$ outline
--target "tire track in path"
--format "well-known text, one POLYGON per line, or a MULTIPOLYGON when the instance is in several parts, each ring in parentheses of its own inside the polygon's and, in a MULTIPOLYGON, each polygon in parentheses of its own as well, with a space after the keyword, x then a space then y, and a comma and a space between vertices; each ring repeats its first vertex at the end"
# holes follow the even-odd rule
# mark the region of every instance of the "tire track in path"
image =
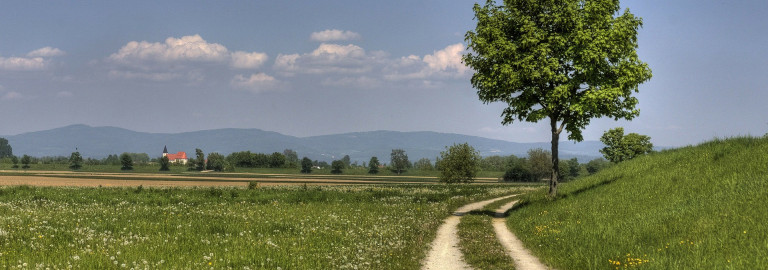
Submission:
POLYGON ((510 195, 473 203, 465 205, 457 209, 452 215, 445 219, 444 223, 438 228, 435 240, 431 243, 431 248, 424 261, 421 269, 426 270, 441 270, 464 269, 473 269, 463 260, 463 256, 459 246, 459 240, 457 227, 460 221, 461 216, 471 211, 481 209, 486 205, 499 200, 509 198, 516 195, 510 195))
POLYGON ((514 261, 515 265, 515 269, 528 270, 550 269, 543 264, 525 248, 521 241, 512 233, 506 225, 505 213, 518 201, 512 201, 495 210, 495 217, 492 222, 495 233, 499 241, 505 249, 507 253, 514 261))

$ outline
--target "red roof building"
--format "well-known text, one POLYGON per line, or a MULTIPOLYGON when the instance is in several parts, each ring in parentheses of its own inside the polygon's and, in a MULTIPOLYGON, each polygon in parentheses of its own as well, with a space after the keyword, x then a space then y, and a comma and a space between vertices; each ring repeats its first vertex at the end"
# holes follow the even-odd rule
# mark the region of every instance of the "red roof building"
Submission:
POLYGON ((186 152, 178 152, 175 154, 169 154, 167 150, 167 147, 164 147, 163 156, 168 158, 169 162, 186 164, 188 160, 187 157, 186 152))

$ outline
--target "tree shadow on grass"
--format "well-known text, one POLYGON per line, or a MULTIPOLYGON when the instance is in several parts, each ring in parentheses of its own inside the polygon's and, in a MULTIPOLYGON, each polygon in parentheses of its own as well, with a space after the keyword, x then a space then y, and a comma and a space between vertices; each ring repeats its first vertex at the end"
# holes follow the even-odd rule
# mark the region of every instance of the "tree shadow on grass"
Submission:
MULTIPOLYGON (((529 204, 526 202, 518 202, 504 212, 498 212, 491 210, 475 210, 464 213, 461 215, 488 216, 494 218, 504 218, 508 217, 511 212, 520 207, 520 205, 525 204, 529 204)), ((453 214, 456 215, 456 213, 453 214)))
MULTIPOLYGON (((456 216, 471 215, 482 215, 489 216, 493 218, 505 218, 509 216, 511 212, 512 212, 532 204, 532 202, 528 200, 520 200, 511 207, 502 213, 497 212, 492 210, 475 210, 467 212, 456 212, 452 214, 456 216)), ((616 176, 609 179, 604 180, 591 185, 585 186, 575 190, 568 193, 562 193, 558 195, 556 199, 565 199, 572 196, 576 196, 580 194, 612 183, 621 178, 616 176)), ((552 201, 550 198, 548 201, 552 201)))
POLYGON ((567 198, 571 196, 576 196, 582 193, 601 187, 612 183, 616 181, 621 177, 618 176, 614 176, 614 177, 599 182, 591 185, 580 188, 568 193, 561 194, 557 195, 558 199, 563 199, 567 198))

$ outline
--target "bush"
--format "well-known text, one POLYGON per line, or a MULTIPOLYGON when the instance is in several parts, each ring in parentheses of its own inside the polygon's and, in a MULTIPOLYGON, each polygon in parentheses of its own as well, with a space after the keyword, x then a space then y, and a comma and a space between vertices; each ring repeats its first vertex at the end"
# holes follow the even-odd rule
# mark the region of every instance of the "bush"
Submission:
POLYGON ((345 165, 342 160, 336 160, 332 162, 331 166, 332 168, 331 173, 336 174, 340 174, 342 173, 342 169, 346 166, 345 165))
POLYGON ((522 166, 515 166, 508 169, 503 176, 503 181, 525 182, 531 181, 533 178, 530 172, 522 166))
POLYGON ((248 184, 248 185, 247 189, 250 190, 258 189, 259 187, 259 183, 256 181, 250 181, 248 184))
POLYGON ((377 157, 373 156, 375 157, 371 157, 371 158, 368 165, 369 166, 369 170, 368 173, 371 174, 376 174, 379 172, 379 168, 380 164, 377 157))
POLYGON ((311 173, 312 169, 312 162, 309 158, 305 157, 301 160, 301 173, 311 173))
POLYGON ((454 144, 453 146, 447 147, 447 150, 441 153, 440 165, 439 166, 441 173, 438 179, 442 182, 453 183, 468 183, 473 182, 480 168, 480 162, 481 158, 478 152, 471 146, 466 143, 463 144, 454 144))

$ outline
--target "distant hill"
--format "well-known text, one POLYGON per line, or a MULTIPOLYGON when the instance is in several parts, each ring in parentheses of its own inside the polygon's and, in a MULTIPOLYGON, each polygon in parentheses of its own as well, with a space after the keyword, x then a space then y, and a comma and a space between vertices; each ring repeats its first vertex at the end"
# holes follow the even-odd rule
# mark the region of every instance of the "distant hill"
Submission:
MULTIPOLYGON (((373 155, 387 163, 392 149, 401 148, 405 150, 412 162, 422 158, 429 158, 433 160, 451 144, 468 142, 484 156, 513 154, 517 156, 524 156, 529 149, 538 148, 549 149, 549 143, 518 143, 466 135, 431 132, 410 132, 380 131, 362 132, 306 137, 301 138, 258 129, 222 129, 177 133, 150 133, 138 132, 116 127, 93 127, 85 125, 73 125, 65 127, 10 136, 0 136, 9 140, 15 155, 48 156, 68 156, 77 148, 84 157, 103 158, 110 154, 119 154, 125 152, 147 153, 152 157, 159 157, 165 145, 170 152, 184 151, 189 154, 194 152, 195 148, 200 148, 206 153, 217 152, 225 155, 236 151, 246 151, 266 153, 281 152, 285 149, 294 149, 301 157, 306 156, 314 160, 330 161, 349 155, 352 161, 367 162, 373 155)), ((602 156, 598 150, 603 147, 602 143, 595 141, 588 141, 580 143, 560 142, 560 154, 562 159, 576 157, 583 162, 602 156)))

